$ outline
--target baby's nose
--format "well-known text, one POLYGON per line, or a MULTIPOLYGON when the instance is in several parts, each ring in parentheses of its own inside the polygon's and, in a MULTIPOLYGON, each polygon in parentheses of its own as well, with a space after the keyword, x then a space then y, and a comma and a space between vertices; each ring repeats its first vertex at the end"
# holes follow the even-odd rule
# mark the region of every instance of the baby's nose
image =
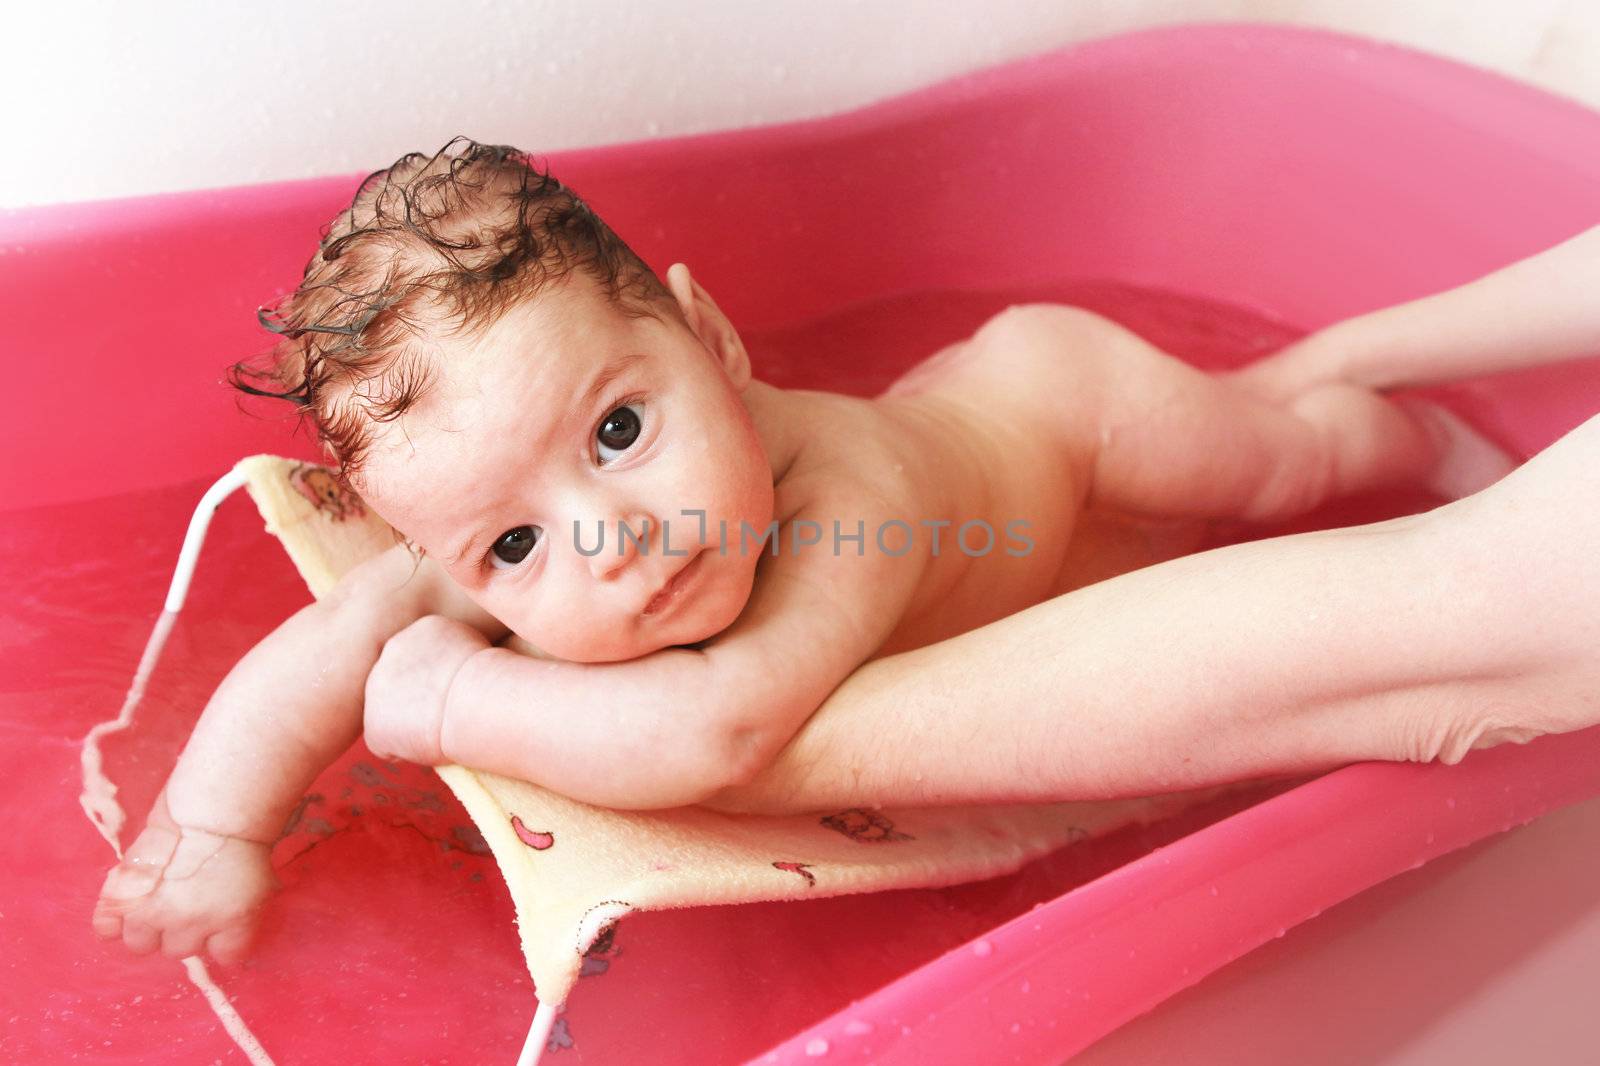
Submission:
POLYGON ((644 512, 632 512, 609 521, 602 535, 602 549, 588 560, 592 575, 599 580, 613 579, 631 567, 639 557, 654 553, 660 541, 660 526, 655 517, 644 512))

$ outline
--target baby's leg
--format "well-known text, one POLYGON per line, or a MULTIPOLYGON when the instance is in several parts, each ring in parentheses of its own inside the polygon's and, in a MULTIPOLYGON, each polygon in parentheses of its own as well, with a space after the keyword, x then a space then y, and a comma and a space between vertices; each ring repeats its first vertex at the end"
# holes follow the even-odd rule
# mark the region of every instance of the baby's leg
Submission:
POLYGON ((1068 409, 1056 412, 1090 458, 1090 503, 1155 515, 1279 520, 1304 512, 1336 496, 1393 487, 1426 486, 1460 496, 1486 486, 1511 468, 1497 453, 1463 465, 1451 462, 1463 430, 1436 408, 1393 403, 1368 390, 1345 384, 1322 385, 1276 406, 1167 355, 1113 323, 1083 311, 1051 304, 1012 308, 986 325, 974 339, 1033 349, 1029 364, 1052 376, 1040 393, 1068 400, 1068 409))
MULTIPOLYGON (((1243 369, 1220 375, 1218 379, 1273 406, 1290 407, 1297 399, 1326 388, 1342 386, 1371 394, 1381 387, 1366 377, 1380 378, 1394 389, 1415 383, 1404 378, 1404 360, 1396 360, 1397 367, 1383 366, 1382 375, 1364 368, 1354 357, 1356 347, 1342 339, 1352 332, 1358 334, 1368 323, 1362 318, 1313 335, 1243 369)), ((1445 446, 1439 466, 1425 484, 1439 496, 1453 499, 1472 494, 1503 476, 1516 466, 1508 455, 1451 412, 1435 404, 1414 399, 1398 401, 1429 426, 1445 446)), ((1470 363, 1462 363, 1463 374, 1472 368, 1470 363)), ((1381 324, 1381 316, 1370 316, 1381 324)))

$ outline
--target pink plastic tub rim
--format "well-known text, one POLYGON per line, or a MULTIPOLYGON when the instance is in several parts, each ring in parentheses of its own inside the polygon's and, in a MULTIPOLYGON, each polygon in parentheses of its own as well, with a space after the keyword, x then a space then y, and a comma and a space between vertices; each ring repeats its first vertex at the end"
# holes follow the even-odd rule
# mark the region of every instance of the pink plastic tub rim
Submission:
MULTIPOLYGON (((1600 115, 1450 62, 1338 36, 1261 27, 1211 26, 1149 32, 1053 52, 833 118, 732 133, 553 154, 549 161, 654 264, 690 261, 742 328, 768 327, 883 294, 936 287, 985 289, 1100 276, 1247 304, 1308 327, 1464 281, 1600 221, 1600 115)), ((1058 1061, 1292 924, 1427 859, 1600 791, 1595 730, 1475 754, 1459 767, 1363 764, 1332 773, 1121 868, 915 971, 774 1049, 760 1061, 811 1061, 823 1046, 880 1062, 1058 1061)), ((0 505, 10 509, 193 481, 256 449, 308 454, 281 426, 246 422, 219 400, 218 365, 262 348, 250 312, 303 265, 306 234, 345 201, 354 179, 344 178, 13 212, 0 219, 6 278, 0 309, 13 359, 13 393, 33 400, 0 428, 5 453, 29 460, 0 465, 0 505)), ((1541 447, 1600 407, 1600 379, 1587 367, 1453 389, 1455 404, 1524 452, 1541 447)))

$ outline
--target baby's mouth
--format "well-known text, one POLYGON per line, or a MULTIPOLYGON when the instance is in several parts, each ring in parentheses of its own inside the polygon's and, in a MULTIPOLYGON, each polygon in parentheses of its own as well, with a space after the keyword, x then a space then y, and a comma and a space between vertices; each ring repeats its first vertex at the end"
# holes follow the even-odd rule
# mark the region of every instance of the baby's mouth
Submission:
POLYGON ((702 565, 705 549, 703 548, 668 581, 646 604, 641 613, 646 616, 658 615, 681 603, 703 569, 702 565))

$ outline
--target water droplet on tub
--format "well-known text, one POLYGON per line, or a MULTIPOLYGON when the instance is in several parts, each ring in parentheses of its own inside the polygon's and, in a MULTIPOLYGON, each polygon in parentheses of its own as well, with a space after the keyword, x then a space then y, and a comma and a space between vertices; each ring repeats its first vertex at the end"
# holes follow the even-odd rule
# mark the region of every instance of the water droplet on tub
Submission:
POLYGON ((1031 982, 1025 979, 1020 986, 1020 992, 1025 994, 1031 992, 1031 982))
POLYGON ((979 940, 973 946, 973 953, 980 957, 987 957, 993 952, 993 946, 988 940, 979 940))
POLYGON ((1286 927, 1279 927, 1275 933, 1275 938, 1282 938, 1286 933, 1286 927))
POLYGON ((1450 797, 1445 800, 1447 808, 1452 809, 1456 808, 1456 801, 1454 797, 1450 797))
POLYGON ((858 1036, 865 1035, 873 1031, 873 1027, 871 1023, 858 1019, 853 1019, 844 1025, 844 1031, 847 1035, 858 1036))
POLYGON ((1013 1022, 1010 1027, 1010 1031, 1012 1034, 1016 1034, 1020 1032, 1021 1025, 1017 1022, 1013 1022))
POLYGON ((806 1055, 810 1057, 818 1057, 827 1055, 829 1051, 829 1044, 827 1040, 822 1038, 814 1038, 807 1043, 805 1050, 806 1055))
POLYGON ((1435 841, 1435 834, 1431 832, 1426 834, 1425 840, 1425 844, 1432 845, 1435 841))
POLYGON ((1219 896, 1219 891, 1217 886, 1213 885, 1209 887, 1209 894, 1213 897, 1219 896))

